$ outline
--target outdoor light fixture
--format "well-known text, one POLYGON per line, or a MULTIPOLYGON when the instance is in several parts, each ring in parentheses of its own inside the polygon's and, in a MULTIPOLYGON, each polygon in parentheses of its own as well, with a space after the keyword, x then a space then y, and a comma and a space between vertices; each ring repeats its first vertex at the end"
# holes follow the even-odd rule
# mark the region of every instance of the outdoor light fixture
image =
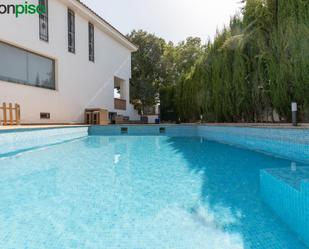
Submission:
POLYGON ((292 102, 291 106, 292 112, 292 120, 293 126, 297 126, 297 104, 296 102, 292 102))

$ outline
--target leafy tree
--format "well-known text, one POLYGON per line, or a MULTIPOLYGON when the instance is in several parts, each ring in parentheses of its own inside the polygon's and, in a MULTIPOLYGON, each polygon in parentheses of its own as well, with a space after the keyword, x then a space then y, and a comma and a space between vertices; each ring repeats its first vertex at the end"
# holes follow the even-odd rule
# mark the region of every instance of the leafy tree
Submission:
POLYGON ((180 116, 183 116, 181 104, 185 104, 185 100, 178 102, 183 97, 179 96, 178 86, 184 78, 186 74, 190 73, 193 69, 198 60, 202 57, 205 50, 200 38, 190 37, 176 45, 170 42, 166 45, 163 59, 163 63, 165 67, 165 79, 163 83, 160 88, 160 108, 162 116, 162 119, 169 118, 166 120, 173 121, 177 121, 180 116))
POLYGON ((145 107, 147 107, 155 105, 157 101, 158 91, 159 87, 163 80, 162 76, 163 72, 162 58, 164 50, 165 44, 164 40, 146 32, 141 30, 137 31, 133 30, 128 36, 128 37, 134 44, 138 46, 138 51, 133 54, 132 59, 132 78, 130 84, 130 94, 131 102, 135 104, 140 104, 141 111, 144 111, 145 107))

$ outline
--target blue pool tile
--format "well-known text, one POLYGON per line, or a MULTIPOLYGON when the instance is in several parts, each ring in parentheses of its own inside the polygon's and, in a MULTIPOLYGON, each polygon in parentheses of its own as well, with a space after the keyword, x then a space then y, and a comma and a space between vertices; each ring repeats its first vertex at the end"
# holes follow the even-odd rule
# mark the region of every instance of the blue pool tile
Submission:
POLYGON ((266 204, 282 219, 282 221, 289 225, 290 229, 294 231, 297 235, 301 237, 304 242, 309 246, 309 196, 308 192, 309 186, 309 167, 298 167, 295 169, 286 168, 266 169, 261 171, 260 176, 261 195, 266 204))

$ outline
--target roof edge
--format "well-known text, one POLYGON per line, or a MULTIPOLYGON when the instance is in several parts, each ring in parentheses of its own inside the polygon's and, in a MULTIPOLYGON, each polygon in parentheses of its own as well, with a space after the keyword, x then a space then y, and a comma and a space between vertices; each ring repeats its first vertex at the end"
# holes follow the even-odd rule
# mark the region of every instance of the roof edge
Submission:
MULTIPOLYGON (((110 35, 113 38, 119 42, 128 49, 132 52, 138 51, 138 47, 134 44, 123 34, 117 29, 112 25, 104 19, 102 17, 89 7, 80 0, 67 0, 65 1, 70 3, 74 6, 78 8, 86 14, 86 15, 93 16, 93 19, 102 27, 104 31, 110 35)), ((63 1, 65 0, 60 0, 63 1)))

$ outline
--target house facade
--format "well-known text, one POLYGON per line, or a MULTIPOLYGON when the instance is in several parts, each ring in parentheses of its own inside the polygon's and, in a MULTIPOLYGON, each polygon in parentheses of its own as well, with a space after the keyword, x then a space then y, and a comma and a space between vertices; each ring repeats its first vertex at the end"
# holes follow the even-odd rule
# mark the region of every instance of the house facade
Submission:
POLYGON ((129 80, 131 76, 131 55, 137 48, 118 31, 90 9, 78 0, 28 0, 26 4, 41 5, 47 10, 32 14, 21 13, 17 18, 12 5, 24 3, 24 1, 13 0, 3 0, 0 7, 0 102, 17 103, 21 106, 21 123, 80 123, 84 121, 84 109, 89 108, 101 108, 106 109, 111 113, 127 116, 134 120, 140 118, 129 101, 129 80))

